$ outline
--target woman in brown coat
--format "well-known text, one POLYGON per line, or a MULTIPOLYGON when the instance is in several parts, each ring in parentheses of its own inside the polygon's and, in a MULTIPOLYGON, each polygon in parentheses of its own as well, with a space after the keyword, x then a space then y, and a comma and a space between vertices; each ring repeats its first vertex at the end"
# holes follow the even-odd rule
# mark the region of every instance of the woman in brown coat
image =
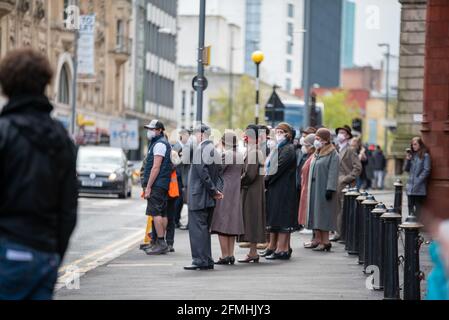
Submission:
POLYGON ((235 264, 234 250, 236 237, 244 234, 243 216, 240 201, 241 177, 243 166, 243 154, 237 151, 237 138, 235 134, 228 132, 222 137, 223 155, 223 169, 224 189, 223 191, 224 199, 218 201, 213 214, 211 226, 211 234, 218 234, 222 255, 222 257, 215 263, 220 265, 235 264))
POLYGON ((245 157, 242 177, 241 178, 241 199, 243 214, 245 231, 243 236, 239 237, 239 242, 248 242, 250 250, 246 258, 238 261, 240 263, 259 263, 259 256, 257 253, 257 244, 262 243, 266 241, 266 224, 265 201, 265 193, 263 167, 265 160, 262 152, 259 148, 258 141, 258 127, 255 125, 249 125, 246 130, 244 138, 247 146, 247 151, 245 157))

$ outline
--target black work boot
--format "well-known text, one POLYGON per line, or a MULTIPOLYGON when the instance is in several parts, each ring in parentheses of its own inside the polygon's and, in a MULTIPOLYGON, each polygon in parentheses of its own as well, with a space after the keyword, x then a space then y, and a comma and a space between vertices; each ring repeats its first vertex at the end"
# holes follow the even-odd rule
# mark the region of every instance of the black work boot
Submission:
POLYGON ((169 252, 169 248, 165 240, 158 240, 154 246, 150 249, 145 251, 147 255, 160 255, 165 254, 169 252))

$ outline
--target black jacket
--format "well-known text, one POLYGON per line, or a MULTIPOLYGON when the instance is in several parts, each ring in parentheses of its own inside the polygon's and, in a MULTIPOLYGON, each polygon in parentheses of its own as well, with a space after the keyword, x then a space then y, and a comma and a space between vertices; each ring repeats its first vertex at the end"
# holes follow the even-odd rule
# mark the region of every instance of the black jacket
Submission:
POLYGON ((50 114, 53 108, 47 98, 43 96, 23 96, 12 98, 0 115, 0 237, 45 252, 57 253, 63 258, 76 223, 77 203, 76 149, 63 126, 55 120, 51 119, 50 114))

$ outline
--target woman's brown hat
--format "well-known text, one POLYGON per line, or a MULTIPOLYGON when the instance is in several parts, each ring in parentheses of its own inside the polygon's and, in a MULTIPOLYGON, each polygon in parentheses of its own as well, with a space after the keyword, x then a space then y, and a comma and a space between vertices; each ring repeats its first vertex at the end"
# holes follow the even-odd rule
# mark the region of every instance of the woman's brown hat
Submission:
POLYGON ((321 128, 316 132, 316 136, 317 136, 329 143, 331 142, 331 131, 326 128, 321 128))

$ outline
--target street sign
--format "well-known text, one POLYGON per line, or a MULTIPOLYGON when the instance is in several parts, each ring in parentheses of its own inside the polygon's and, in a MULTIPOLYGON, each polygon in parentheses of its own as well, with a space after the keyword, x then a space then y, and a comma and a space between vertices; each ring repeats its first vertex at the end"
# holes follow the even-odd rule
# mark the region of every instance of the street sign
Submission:
POLYGON ((211 46, 208 46, 203 49, 203 65, 208 66, 210 65, 211 59, 211 46))
POLYGON ((195 91, 198 91, 201 87, 204 91, 205 90, 208 88, 208 81, 206 77, 201 78, 197 76, 195 76, 192 81, 192 86, 195 91))
POLYGON ((80 75, 95 75, 95 27, 96 17, 93 13, 93 15, 84 15, 80 16, 80 25, 79 34, 77 55, 78 59, 78 66, 77 73, 80 75))
POLYGON ((110 123, 110 146, 112 147, 121 148, 125 150, 138 150, 139 148, 138 122, 138 120, 112 120, 110 123))

